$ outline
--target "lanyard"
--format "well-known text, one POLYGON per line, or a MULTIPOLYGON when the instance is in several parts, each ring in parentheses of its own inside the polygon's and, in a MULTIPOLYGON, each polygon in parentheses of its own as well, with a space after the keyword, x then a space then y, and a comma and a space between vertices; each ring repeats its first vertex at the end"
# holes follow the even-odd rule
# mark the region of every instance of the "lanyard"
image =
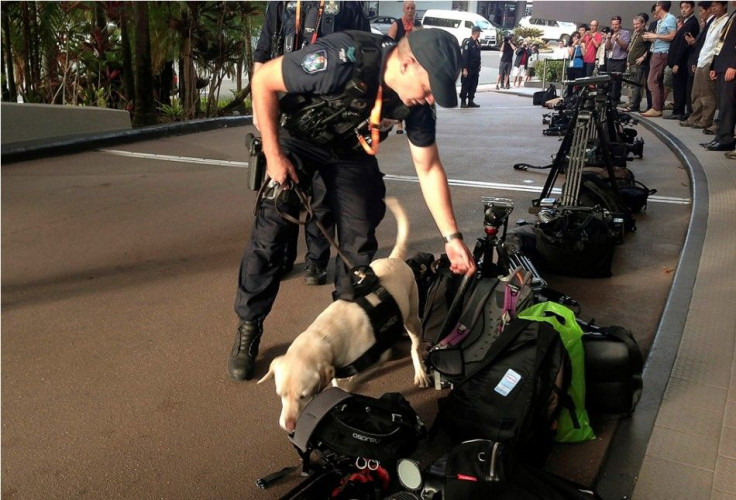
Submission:
POLYGON ((382 104, 382 85, 379 85, 375 103, 370 115, 368 125, 368 129, 371 134, 371 143, 369 144, 363 136, 356 129, 356 134, 361 145, 366 153, 370 155, 374 155, 378 152, 378 148, 380 143, 380 128, 382 104))
POLYGON ((318 11, 316 23, 314 30, 310 43, 313 44, 317 41, 319 28, 321 20, 323 14, 325 1, 321 0, 318 11))

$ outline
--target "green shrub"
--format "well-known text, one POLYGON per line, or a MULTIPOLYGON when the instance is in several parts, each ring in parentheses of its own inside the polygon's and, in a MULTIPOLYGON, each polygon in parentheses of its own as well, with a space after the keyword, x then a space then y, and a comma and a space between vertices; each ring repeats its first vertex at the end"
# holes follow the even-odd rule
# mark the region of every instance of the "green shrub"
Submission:
POLYGON ((560 82, 563 78, 563 61, 557 60, 547 60, 545 65, 544 61, 540 61, 537 66, 537 71, 540 75, 539 76, 540 80, 543 78, 545 82, 560 82))

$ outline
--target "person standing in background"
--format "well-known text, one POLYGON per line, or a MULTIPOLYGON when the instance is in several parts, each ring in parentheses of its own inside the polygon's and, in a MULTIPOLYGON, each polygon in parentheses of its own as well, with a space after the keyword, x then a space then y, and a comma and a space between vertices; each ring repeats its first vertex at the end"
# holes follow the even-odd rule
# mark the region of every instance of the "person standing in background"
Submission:
POLYGON ((506 35, 503 41, 500 49, 501 55, 499 66, 499 70, 496 87, 496 91, 501 88, 510 89, 509 80, 512 68, 513 58, 516 48, 512 39, 512 35, 506 35))
POLYGON ((694 82, 692 90, 692 113, 687 120, 679 122, 684 126, 705 129, 712 125, 717 105, 716 82, 710 78, 711 65, 716 53, 723 44, 719 44, 721 34, 728 20, 727 7, 727 1, 712 1, 709 12, 714 16, 704 34, 703 41, 698 54, 697 63, 694 74, 694 82))
POLYGON ((641 101, 642 97, 642 87, 646 86, 646 81, 644 75, 644 63, 648 57, 648 48, 649 44, 642 37, 645 27, 645 18, 640 14, 633 19, 633 30, 627 58, 627 69, 630 75, 631 80, 639 83, 641 85, 631 85, 630 88, 631 95, 628 106, 622 108, 622 111, 629 112, 640 112, 641 101))
MULTIPOLYGON (((370 24, 362 9, 361 2, 331 2, 326 7, 315 1, 301 2, 298 10, 293 2, 279 2, 267 3, 264 23, 254 53, 254 61, 253 74, 257 73, 264 64, 274 58, 313 43, 320 37, 336 31, 352 29, 370 32, 370 24)), ((330 244, 316 225, 319 220, 331 235, 335 232, 333 218, 323 206, 324 185, 317 171, 312 183, 312 205, 315 214, 304 226, 307 253, 305 257, 305 284, 310 285, 322 285, 326 283, 327 275, 326 270, 330 257, 330 244)), ((291 235, 285 253, 281 274, 285 276, 293 269, 297 254, 299 226, 295 224, 290 227, 291 235)), ((259 131, 258 115, 253 108, 253 124, 259 131)))
MULTIPOLYGON (((568 52, 567 57, 570 61, 568 65, 567 75, 569 80, 571 81, 585 76, 585 72, 583 60, 583 50, 581 42, 582 38, 587 30, 587 25, 580 25, 577 31, 571 34, 569 45, 567 48, 568 52)), ((569 95, 576 91, 576 86, 571 82, 566 89, 566 93, 569 95)))
POLYGON ((680 6, 682 21, 682 27, 678 29, 672 42, 668 56, 668 65, 672 71, 673 102, 674 101, 672 114, 664 118, 669 119, 685 120, 689 115, 690 105, 687 90, 688 73, 687 68, 687 61, 691 51, 691 47, 688 43, 686 34, 696 38, 701 28, 698 19, 693 15, 695 5, 693 1, 681 1, 680 6))
POLYGON ((471 30, 471 37, 467 39, 463 42, 461 57, 461 88, 460 97, 461 101, 460 108, 478 108, 480 106, 474 102, 475 93, 477 88, 481 64, 481 46, 479 40, 482 29, 475 25, 471 30))
POLYGON ((583 56, 585 76, 589 76, 593 75, 597 62, 597 54, 599 46, 603 43, 603 36, 598 30, 599 24, 598 20, 594 20, 591 21, 589 29, 585 34, 581 42, 583 47, 583 56))
MULTIPOLYGON (((631 35, 629 31, 621 28, 621 22, 622 20, 620 16, 615 16, 611 18, 611 32, 606 38, 606 49, 610 51, 610 56, 607 62, 607 72, 623 73, 626 71, 628 50, 631 38, 631 35)), ((618 79, 612 80, 610 95, 614 105, 618 105, 620 99, 622 82, 618 79)))
POLYGON ((671 1, 657 1, 655 8, 655 17, 658 19, 656 33, 645 33, 643 36, 645 40, 652 42, 652 51, 649 76, 646 84, 652 95, 652 108, 640 115, 650 118, 661 117, 664 106, 664 90, 663 79, 670 45, 675 36, 677 27, 676 18, 668 12, 671 6, 671 1))
MULTIPOLYGON (((717 83, 719 98, 719 122, 715 140, 705 145, 706 149, 713 151, 728 151, 725 156, 730 159, 736 159, 736 153, 734 139, 734 135, 736 123, 736 10, 731 15, 721 34, 719 41, 720 47, 714 59, 711 72, 711 78, 717 78, 717 83)), ((736 8, 736 1, 731 5, 736 8)))

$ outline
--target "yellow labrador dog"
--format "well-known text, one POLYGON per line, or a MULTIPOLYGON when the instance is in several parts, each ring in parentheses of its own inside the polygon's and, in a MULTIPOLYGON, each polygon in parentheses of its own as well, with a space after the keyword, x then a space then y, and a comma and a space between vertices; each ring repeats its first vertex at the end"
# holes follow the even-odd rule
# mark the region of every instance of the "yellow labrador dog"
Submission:
MULTIPOLYGON (((269 371, 258 383, 274 378, 277 393, 282 399, 282 409, 278 424, 290 433, 294 430, 297 419, 307 402, 331 382, 349 391, 361 381, 369 377, 390 355, 390 348, 383 353, 376 364, 351 377, 333 381, 336 369, 350 364, 376 343, 373 327, 365 310, 355 302, 338 300, 328 306, 303 333, 295 339, 285 354, 274 359, 270 365, 269 371)), ((414 384, 420 387, 428 387, 429 379, 424 369, 419 351, 421 326, 418 314, 418 291, 413 272, 405 262, 409 227, 408 217, 397 200, 393 198, 386 198, 386 205, 393 214, 397 222, 397 235, 395 245, 389 257, 375 260, 370 265, 382 285, 390 294, 400 310, 404 325, 411 339, 411 354, 414 370, 414 384)), ((378 300, 374 294, 369 294, 365 298, 373 304, 378 300)))

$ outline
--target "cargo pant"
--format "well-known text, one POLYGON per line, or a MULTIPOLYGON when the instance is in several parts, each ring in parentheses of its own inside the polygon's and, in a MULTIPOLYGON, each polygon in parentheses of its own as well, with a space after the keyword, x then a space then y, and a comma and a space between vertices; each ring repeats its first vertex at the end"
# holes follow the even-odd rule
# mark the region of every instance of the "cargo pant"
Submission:
POLYGON ((706 128, 711 126, 714 118, 717 103, 716 90, 716 82, 710 79, 709 71, 709 67, 702 68, 698 67, 695 72, 691 98, 692 108, 692 113, 687 120, 688 125, 693 125, 699 128, 706 128))

